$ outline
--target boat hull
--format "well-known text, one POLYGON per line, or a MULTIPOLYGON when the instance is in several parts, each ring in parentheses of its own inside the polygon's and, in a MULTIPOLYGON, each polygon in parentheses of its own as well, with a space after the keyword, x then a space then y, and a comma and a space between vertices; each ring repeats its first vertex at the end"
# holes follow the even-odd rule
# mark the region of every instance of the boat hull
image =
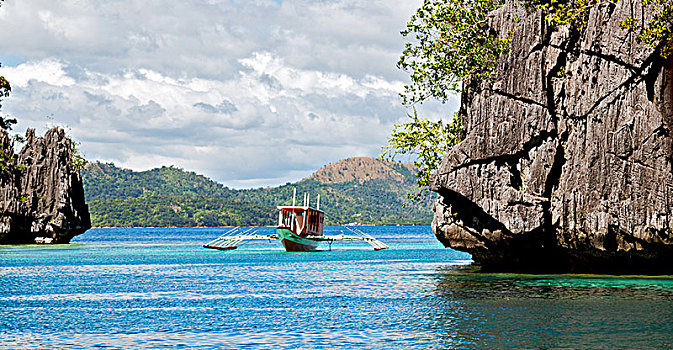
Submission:
POLYGON ((277 227, 277 233, 283 245, 288 252, 309 251, 314 251, 317 249, 319 242, 314 240, 309 239, 298 236, 288 229, 277 227))

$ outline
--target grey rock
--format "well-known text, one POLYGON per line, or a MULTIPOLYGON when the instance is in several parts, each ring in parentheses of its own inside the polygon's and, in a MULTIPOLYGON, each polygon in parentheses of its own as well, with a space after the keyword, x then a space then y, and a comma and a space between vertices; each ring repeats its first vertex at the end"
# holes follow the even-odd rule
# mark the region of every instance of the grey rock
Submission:
POLYGON ((636 42, 634 35, 618 28, 617 23, 630 16, 646 22, 651 14, 641 10, 640 1, 628 0, 591 9, 585 30, 548 27, 540 11, 514 7, 511 2, 493 13, 492 26, 504 34, 511 28, 514 13, 522 17, 513 38, 512 49, 499 63, 497 79, 491 82, 471 82, 463 95, 460 114, 467 131, 465 139, 448 153, 434 179, 432 189, 439 193, 434 209, 433 229, 439 240, 449 247, 469 252, 487 270, 673 273, 673 214, 673 151, 671 129, 673 118, 673 58, 662 59, 655 48, 636 42))
POLYGON ((44 137, 37 137, 33 129, 27 130, 25 144, 18 155, 14 155, 13 142, 6 132, 0 132, 0 149, 2 157, 0 173, 0 243, 5 244, 28 243, 67 243, 76 235, 83 233, 91 226, 88 208, 85 202, 82 182, 78 169, 72 164, 73 146, 62 129, 55 128, 48 131, 44 137))

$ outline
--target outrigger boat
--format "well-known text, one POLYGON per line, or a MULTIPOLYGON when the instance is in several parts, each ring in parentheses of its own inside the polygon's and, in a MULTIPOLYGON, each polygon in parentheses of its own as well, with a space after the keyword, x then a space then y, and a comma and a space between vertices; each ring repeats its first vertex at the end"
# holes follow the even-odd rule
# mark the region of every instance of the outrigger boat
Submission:
POLYGON ((331 250, 332 243, 336 241, 363 241, 373 246, 375 250, 388 249, 387 245, 355 227, 343 227, 355 235, 345 235, 342 230, 341 235, 323 235, 324 212, 320 210, 320 196, 317 197, 316 208, 309 207, 310 200, 309 195, 305 194, 303 206, 296 206, 296 189, 295 189, 291 206, 279 206, 278 224, 275 234, 261 235, 256 233, 257 228, 244 229, 240 227, 236 227, 203 246, 205 248, 224 250, 236 249, 239 244, 254 240, 280 240, 287 252, 310 251, 315 251, 320 242, 328 242, 331 250))

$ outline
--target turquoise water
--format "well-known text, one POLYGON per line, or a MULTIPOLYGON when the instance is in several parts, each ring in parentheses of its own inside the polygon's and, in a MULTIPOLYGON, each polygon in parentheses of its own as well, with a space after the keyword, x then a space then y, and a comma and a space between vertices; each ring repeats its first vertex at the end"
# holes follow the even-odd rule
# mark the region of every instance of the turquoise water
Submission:
MULTIPOLYGON (((469 256, 440 246, 428 226, 362 227, 391 247, 377 252, 362 244, 333 244, 332 250, 312 253, 285 253, 277 242, 255 242, 227 252, 200 248, 202 244, 224 233, 226 229, 92 229, 66 246, 0 246, 0 348, 117 348, 296 349, 440 349, 469 348, 673 348, 673 278, 480 274, 469 263, 469 256)), ((328 234, 339 233, 337 228, 326 228, 328 234)))

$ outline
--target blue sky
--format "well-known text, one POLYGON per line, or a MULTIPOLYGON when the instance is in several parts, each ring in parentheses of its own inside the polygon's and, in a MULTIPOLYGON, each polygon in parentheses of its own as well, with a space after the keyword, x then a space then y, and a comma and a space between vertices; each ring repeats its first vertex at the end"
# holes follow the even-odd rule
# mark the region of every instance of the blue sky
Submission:
MULTIPOLYGON (((210 0, 171 2, 147 0, 96 1, 6 0, 0 8, 1 74, 12 83, 12 95, 3 102, 3 113, 18 117, 17 133, 33 126, 41 132, 55 124, 67 128, 88 159, 109 162, 139 171, 168 164, 201 173, 234 188, 278 185, 304 178, 319 167, 352 156, 377 156, 394 124, 404 122, 408 110, 401 105, 397 95, 408 78, 394 66, 404 44, 399 32, 421 1, 346 1, 210 0)), ((450 116, 458 107, 458 97, 447 104, 431 103, 420 106, 420 113, 433 119, 450 116)))

